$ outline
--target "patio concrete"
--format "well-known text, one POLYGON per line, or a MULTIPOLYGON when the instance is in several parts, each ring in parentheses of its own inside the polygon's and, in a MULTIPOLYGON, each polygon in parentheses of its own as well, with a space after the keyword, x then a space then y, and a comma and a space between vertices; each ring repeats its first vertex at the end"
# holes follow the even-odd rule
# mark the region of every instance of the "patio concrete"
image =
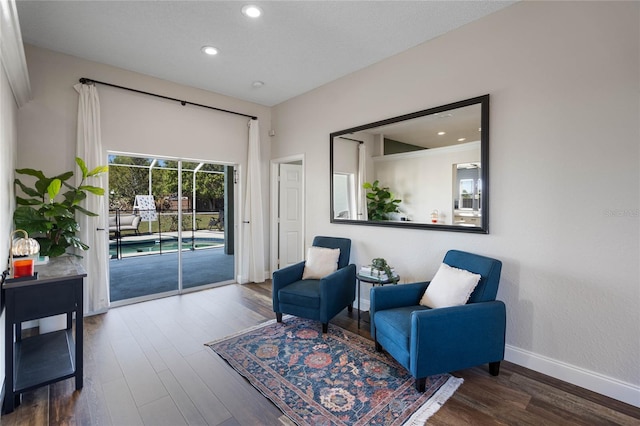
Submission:
MULTIPOLYGON (((178 253, 175 251, 167 253, 142 255, 110 260, 110 298, 112 302, 170 291, 177 290, 178 282, 178 253)), ((234 256, 224 254, 224 247, 211 248, 194 250, 183 250, 182 254, 183 264, 183 288, 192 288, 197 286, 232 280, 234 279, 234 256)), ((212 234, 219 231, 198 231, 198 237, 207 238, 214 238, 212 234)), ((135 237, 138 241, 150 238, 149 234, 138 236, 124 237, 130 241, 135 237)), ((218 233, 217 238, 224 237, 223 233, 218 233)))

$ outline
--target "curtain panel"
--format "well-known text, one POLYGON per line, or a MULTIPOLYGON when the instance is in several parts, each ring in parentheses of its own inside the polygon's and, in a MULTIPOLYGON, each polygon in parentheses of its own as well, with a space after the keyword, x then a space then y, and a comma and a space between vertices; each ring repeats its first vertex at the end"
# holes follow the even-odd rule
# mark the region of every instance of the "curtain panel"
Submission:
MULTIPOLYGON (((82 262, 87 274, 84 296, 84 314, 96 314, 104 312, 109 308, 109 301, 108 261, 107 257, 108 243, 108 230, 105 206, 105 196, 99 196, 89 195, 81 204, 86 209, 99 215, 94 217, 79 215, 77 219, 80 225, 80 239, 88 245, 91 249, 77 253, 82 257, 82 262)), ((95 85, 78 84, 73 87, 79 94, 77 130, 77 145, 76 154, 85 161, 89 169, 105 164, 101 140, 100 111, 99 97, 95 85)), ((104 174, 95 178, 91 185, 107 188, 107 178, 104 174)), ((77 176, 77 184, 80 184, 81 176, 77 176)))
POLYGON ((264 223, 262 193, 262 171, 260 153, 259 126, 258 120, 251 119, 249 123, 249 133, 247 171, 247 180, 243 213, 243 241, 242 248, 241 283, 252 282, 264 282, 266 278, 265 273, 264 230, 264 223))

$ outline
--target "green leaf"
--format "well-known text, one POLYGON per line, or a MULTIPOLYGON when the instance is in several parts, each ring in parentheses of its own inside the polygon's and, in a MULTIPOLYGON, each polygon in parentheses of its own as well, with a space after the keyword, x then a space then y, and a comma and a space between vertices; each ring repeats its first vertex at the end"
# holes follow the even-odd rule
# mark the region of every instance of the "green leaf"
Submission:
POLYGON ((71 170, 60 175, 54 177, 54 179, 60 179, 61 181, 65 181, 72 177, 73 177, 74 174, 71 170))
POLYGON ((32 176, 36 177, 41 180, 46 179, 42 171, 28 168, 23 168, 25 169, 16 169, 15 172, 19 174, 23 174, 32 176))
POLYGON ((43 196, 39 192, 32 188, 28 187, 22 183, 17 177, 14 181, 14 184, 18 185, 23 192, 28 195, 34 197, 39 197, 43 196))
POLYGON ((88 216, 93 217, 98 216, 98 214, 92 212, 80 206, 76 206, 75 209, 83 213, 88 216))
POLYGON ((84 190, 94 194, 97 195, 101 196, 104 195, 104 189, 99 187, 83 185, 78 188, 80 190, 84 190))
POLYGON ((47 190, 49 197, 50 202, 53 202, 54 199, 58 194, 61 188, 62 183, 60 179, 53 179, 49 185, 47 189, 47 190))
POLYGON ((13 220, 17 229, 23 229, 28 233, 32 235, 35 234, 46 234, 54 225, 39 212, 39 211, 29 207, 18 207, 14 212, 13 220))
POLYGON ((39 180, 35 183, 35 187, 42 198, 45 194, 47 194, 47 191, 52 179, 48 178, 44 178, 39 180))
MULTIPOLYGON (((59 203, 55 203, 53 204, 49 204, 43 213, 45 217, 54 218, 54 217, 65 218, 74 218, 73 212, 66 206, 59 203)), ((56 218, 56 222, 60 220, 56 218)))
POLYGON ((44 204, 39 200, 33 199, 27 199, 17 196, 16 197, 16 203, 19 205, 40 205, 44 204))
POLYGON ((81 169, 83 178, 86 178, 88 175, 88 169, 85 163, 81 158, 77 157, 76 156, 75 160, 77 164, 80 168, 81 169))
POLYGON ((103 166, 99 166, 90 171, 87 176, 89 177, 98 175, 103 173, 107 173, 109 168, 107 167, 109 166, 105 165, 103 166))
POLYGON ((77 236, 73 235, 71 236, 66 236, 66 241, 69 245, 82 250, 88 250, 89 246, 82 242, 77 236))
POLYGON ((68 245, 54 244, 51 241, 50 246, 47 250, 43 251, 42 246, 41 244, 41 254, 47 256, 53 257, 57 257, 63 255, 66 251, 66 247, 68 247, 68 245))

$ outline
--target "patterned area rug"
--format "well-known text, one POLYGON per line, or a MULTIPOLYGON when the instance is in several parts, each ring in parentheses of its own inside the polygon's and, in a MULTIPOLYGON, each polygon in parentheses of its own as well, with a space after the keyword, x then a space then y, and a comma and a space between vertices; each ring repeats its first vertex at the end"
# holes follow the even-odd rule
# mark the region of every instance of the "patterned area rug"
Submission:
POLYGON ((208 345, 298 425, 422 425, 455 391, 463 381, 446 374, 427 377, 426 390, 423 394, 416 391, 413 378, 407 371, 388 355, 384 353, 376 353, 372 341, 330 324, 328 334, 322 335, 320 323, 295 317, 285 317, 283 324, 271 321, 208 345))

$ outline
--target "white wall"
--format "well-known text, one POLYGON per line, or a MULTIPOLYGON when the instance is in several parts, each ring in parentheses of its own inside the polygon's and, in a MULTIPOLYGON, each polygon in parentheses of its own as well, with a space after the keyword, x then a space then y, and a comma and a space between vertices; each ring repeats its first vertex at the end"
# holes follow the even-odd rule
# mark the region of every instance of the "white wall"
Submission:
MULTIPOLYGON (((18 116, 18 166, 40 169, 49 175, 75 169, 76 130, 78 94, 73 88, 80 78, 84 77, 197 103, 257 116, 261 123, 261 144, 263 151, 262 182, 268 182, 270 150, 269 128, 271 119, 270 108, 221 95, 35 47, 26 44, 25 51, 31 78, 33 100, 20 110, 18 116)), ((183 106, 178 103, 98 84, 101 108, 102 142, 105 150, 144 154, 155 156, 214 161, 240 165, 242 176, 246 173, 248 130, 248 118, 189 105, 183 106)), ((243 206, 243 187, 236 187, 237 207, 243 206)), ((265 218, 265 252, 268 259, 268 213, 265 218)), ((268 186, 263 189, 266 213, 268 211, 268 186)), ((236 208, 236 214, 240 215, 240 208, 236 208)), ((237 216, 236 225, 242 223, 237 216)))
POLYGON ((447 249, 457 248, 493 256, 505 262, 498 297, 507 304, 507 359, 640 406, 640 339, 639 208, 640 204, 639 149, 640 2, 522 2, 273 108, 273 126, 277 135, 272 147, 274 158, 300 154, 315 160, 306 164, 307 204, 305 220, 307 243, 318 233, 353 238, 352 261, 361 266, 375 257, 385 257, 400 273, 406 282, 431 279, 447 249), (482 235, 331 224, 328 215, 329 191, 329 133, 394 116, 485 94, 491 94, 490 165, 490 235, 482 235))
MULTIPOLYGON (((5 259, 9 260, 10 233, 13 229, 13 221, 12 217, 15 205, 13 182, 13 175, 17 138, 17 106, 6 76, 4 67, 0 63, 0 261, 2 265, 1 272, 6 269, 5 259)), ((0 359, 0 390, 4 381, 5 373, 5 353, 4 349, 5 329, 5 313, 4 308, 0 313, 0 359)))

